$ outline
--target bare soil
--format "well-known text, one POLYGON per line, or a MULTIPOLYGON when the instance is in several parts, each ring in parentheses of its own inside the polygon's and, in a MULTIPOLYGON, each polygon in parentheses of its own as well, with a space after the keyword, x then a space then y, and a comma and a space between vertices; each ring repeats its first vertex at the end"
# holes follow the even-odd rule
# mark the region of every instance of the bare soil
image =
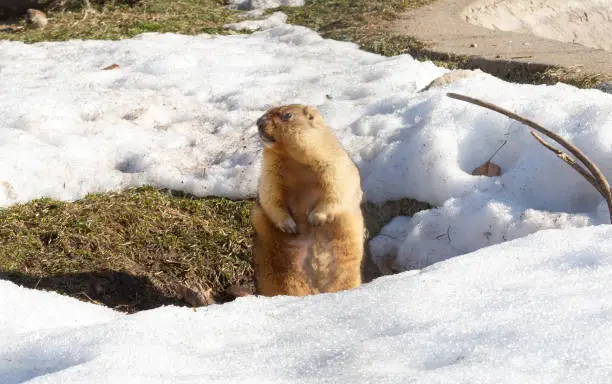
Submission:
POLYGON ((528 72, 541 72, 548 68, 563 68, 569 73, 598 75, 604 79, 612 79, 612 52, 588 47, 580 44, 558 41, 535 36, 530 34, 489 29, 469 23, 466 19, 465 11, 474 5, 475 0, 438 0, 430 4, 404 12, 390 24, 390 31, 414 37, 426 45, 425 49, 433 58, 448 56, 466 56, 485 72, 504 78, 504 72, 516 71, 517 67, 528 72))

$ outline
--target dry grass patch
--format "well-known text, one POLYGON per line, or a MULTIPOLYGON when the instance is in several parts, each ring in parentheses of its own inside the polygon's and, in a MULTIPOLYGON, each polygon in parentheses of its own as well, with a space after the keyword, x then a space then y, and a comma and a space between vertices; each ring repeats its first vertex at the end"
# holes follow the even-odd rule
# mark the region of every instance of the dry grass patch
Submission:
POLYGON ((567 68, 551 67, 541 73, 538 81, 545 84, 553 84, 559 82, 563 82, 581 88, 592 88, 603 82, 612 80, 612 77, 596 73, 586 73, 579 67, 567 68))
POLYGON ((0 270, 6 278, 28 286, 56 290, 81 299, 98 302, 127 311, 151 308, 164 303, 204 305, 210 297, 223 298, 223 292, 229 285, 250 285, 252 277, 250 254, 252 231, 249 219, 250 201, 232 201, 222 198, 209 198, 201 199, 173 194, 148 187, 143 187, 119 193, 92 194, 77 202, 61 202, 48 199, 40 199, 0 210, 0 270))
POLYGON ((471 57, 453 54, 434 52, 425 48, 412 53, 414 57, 420 60, 430 60, 439 66, 451 69, 478 69, 509 82, 525 84, 543 84, 552 85, 561 82, 580 88, 591 88, 611 78, 602 74, 584 72, 580 66, 565 68, 515 61, 486 59, 479 57, 471 57))
POLYGON ((405 53, 412 53, 420 49, 424 46, 421 42, 411 37, 395 34, 389 34, 386 27, 389 21, 395 18, 397 14, 411 8, 419 7, 432 2, 434 0, 307 0, 305 6, 297 8, 289 7, 281 7, 275 10, 280 10, 288 14, 288 22, 308 27, 316 31, 324 37, 337 40, 355 42, 363 49, 379 54, 390 56, 405 53))
POLYGON ((237 33, 222 29, 224 24, 236 21, 237 12, 226 8, 221 0, 144 0, 132 5, 123 4, 119 5, 107 4, 96 7, 72 11, 64 10, 48 12, 49 24, 44 30, 34 30, 25 28, 25 22, 20 20, 0 28, 0 39, 15 40, 28 42, 51 41, 59 41, 73 39, 103 39, 116 40, 131 37, 144 32, 173 32, 187 34, 209 33, 216 34, 237 33))

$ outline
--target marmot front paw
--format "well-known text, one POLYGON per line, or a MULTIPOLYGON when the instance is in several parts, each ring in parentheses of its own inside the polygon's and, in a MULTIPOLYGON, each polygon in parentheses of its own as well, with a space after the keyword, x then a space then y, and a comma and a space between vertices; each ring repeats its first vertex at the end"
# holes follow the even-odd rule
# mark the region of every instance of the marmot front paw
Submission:
POLYGON ((310 224, 314 226, 319 226, 328 223, 332 222, 335 218, 336 215, 334 210, 324 206, 320 207, 316 207, 309 213, 308 218, 310 224))
POLYGON ((291 216, 287 216, 281 223, 276 223, 277 227, 283 232, 291 234, 296 234, 297 232, 297 225, 295 221, 291 216))

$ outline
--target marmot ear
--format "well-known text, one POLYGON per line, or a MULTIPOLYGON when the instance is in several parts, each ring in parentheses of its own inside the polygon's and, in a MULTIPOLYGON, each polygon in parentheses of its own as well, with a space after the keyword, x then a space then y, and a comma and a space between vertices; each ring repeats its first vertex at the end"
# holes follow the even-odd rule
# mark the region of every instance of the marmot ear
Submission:
POLYGON ((315 116, 315 108, 311 106, 305 106, 303 111, 305 115, 306 117, 307 115, 308 120, 314 120, 315 116))

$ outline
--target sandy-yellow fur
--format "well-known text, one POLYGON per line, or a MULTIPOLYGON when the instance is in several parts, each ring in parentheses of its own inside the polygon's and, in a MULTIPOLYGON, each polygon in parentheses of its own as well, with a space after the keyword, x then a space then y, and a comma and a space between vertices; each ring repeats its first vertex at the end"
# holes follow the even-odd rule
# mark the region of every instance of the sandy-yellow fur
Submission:
POLYGON ((256 235, 253 256, 257 294, 266 296, 281 295, 300 296, 355 288, 361 284, 361 265, 363 257, 364 223, 360 206, 363 194, 359 172, 356 166, 315 108, 297 104, 270 108, 258 121, 258 128, 264 144, 263 159, 258 189, 258 200, 251 213, 256 235))

